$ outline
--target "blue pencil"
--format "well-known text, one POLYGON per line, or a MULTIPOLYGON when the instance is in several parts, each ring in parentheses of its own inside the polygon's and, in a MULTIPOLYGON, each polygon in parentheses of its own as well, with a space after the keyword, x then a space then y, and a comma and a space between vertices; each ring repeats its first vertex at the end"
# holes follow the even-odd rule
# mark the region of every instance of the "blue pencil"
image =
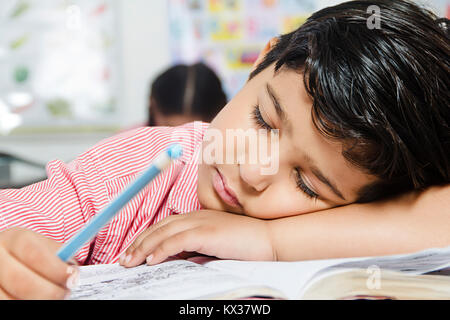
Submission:
POLYGON ((105 208, 99 213, 81 230, 74 236, 57 252, 57 256, 64 261, 67 261, 72 258, 81 247, 95 236, 101 228, 105 226, 122 208, 165 168, 171 163, 171 161, 180 157, 182 153, 182 147, 178 144, 174 144, 159 155, 152 163, 149 168, 144 171, 137 179, 105 208))

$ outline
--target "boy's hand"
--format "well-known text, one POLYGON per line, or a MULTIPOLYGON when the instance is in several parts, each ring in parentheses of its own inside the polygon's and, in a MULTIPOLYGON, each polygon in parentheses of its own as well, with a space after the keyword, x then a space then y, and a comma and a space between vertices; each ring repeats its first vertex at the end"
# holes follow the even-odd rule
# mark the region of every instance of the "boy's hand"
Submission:
POLYGON ((61 245, 55 241, 34 232, 24 229, 16 228, 12 228, 0 233, 0 299, 62 299, 69 293, 69 289, 75 285, 78 274, 77 267, 65 263, 56 256, 57 251, 61 245))
POLYGON ((271 243, 270 235, 266 221, 219 211, 202 210, 185 214, 171 216, 150 227, 141 234, 120 258, 120 264, 127 267, 137 266, 146 260, 148 264, 154 265, 163 261, 170 256, 185 252, 195 252, 224 259, 257 260, 272 260, 276 259, 271 243))

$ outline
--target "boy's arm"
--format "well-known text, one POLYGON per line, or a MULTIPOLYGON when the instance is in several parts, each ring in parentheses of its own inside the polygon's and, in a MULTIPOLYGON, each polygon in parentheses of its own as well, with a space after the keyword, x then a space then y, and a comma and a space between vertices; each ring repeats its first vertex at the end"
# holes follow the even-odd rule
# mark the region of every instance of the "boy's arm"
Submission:
POLYGON ((388 200, 364 204, 354 204, 307 214, 273 220, 263 220, 216 211, 202 210, 184 215, 172 216, 152 226, 140 235, 120 260, 121 264, 127 266, 136 266, 150 256, 149 264, 156 264, 170 256, 185 251, 192 251, 225 259, 256 260, 278 260, 283 261, 382 255, 411 252, 431 247, 450 246, 450 186, 431 188, 421 193, 410 193, 388 200))
POLYGON ((450 185, 439 187, 433 187, 421 193, 410 193, 388 200, 364 204, 355 204, 314 213, 269 221, 271 238, 278 260, 297 260, 382 255, 412 252, 431 247, 450 246, 450 185))

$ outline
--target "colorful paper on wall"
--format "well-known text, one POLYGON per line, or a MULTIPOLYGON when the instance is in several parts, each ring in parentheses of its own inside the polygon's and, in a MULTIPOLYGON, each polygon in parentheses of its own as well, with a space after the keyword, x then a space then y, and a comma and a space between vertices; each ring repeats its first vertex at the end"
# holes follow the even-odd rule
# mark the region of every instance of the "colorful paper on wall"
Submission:
MULTIPOLYGON (((301 25, 314 12, 324 7, 337 4, 345 1, 331 0, 168 0, 170 39, 172 59, 172 63, 193 63, 199 61, 203 61, 213 68, 223 80, 224 88, 229 98, 235 95, 242 87, 246 81, 252 66, 260 51, 271 38, 292 31, 301 25)), ((450 5, 447 0, 429 0, 428 3, 441 15, 450 14, 450 5)))

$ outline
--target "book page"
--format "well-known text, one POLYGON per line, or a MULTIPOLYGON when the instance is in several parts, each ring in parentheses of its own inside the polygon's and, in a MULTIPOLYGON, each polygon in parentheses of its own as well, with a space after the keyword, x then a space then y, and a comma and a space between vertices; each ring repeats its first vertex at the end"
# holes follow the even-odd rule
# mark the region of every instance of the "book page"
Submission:
POLYGON ((338 265, 333 266, 339 268, 367 268, 371 266, 376 266, 381 269, 396 271, 412 274, 421 274, 447 268, 450 266, 450 247, 445 248, 434 248, 421 251, 416 253, 384 256, 378 257, 374 257, 362 260, 338 264, 338 265))
POLYGON ((374 265, 382 269, 397 271, 412 274, 421 274, 450 267, 450 247, 446 248, 437 248, 429 249, 415 253, 374 257, 363 257, 321 260, 316 260, 292 262, 256 262, 225 260, 219 260, 206 263, 205 265, 212 268, 229 272, 274 288, 282 292, 290 299, 298 299, 304 291, 305 287, 310 285, 311 281, 313 281, 336 272, 338 273, 345 269, 358 268, 367 268, 374 265))
POLYGON ((80 285, 72 291, 71 299, 182 299, 213 298, 218 297, 223 293, 242 288, 264 286, 276 289, 288 299, 298 299, 306 286, 325 275, 345 269, 354 268, 366 268, 374 265, 380 268, 414 274, 425 273, 445 268, 450 266, 450 247, 439 249, 429 249, 417 253, 387 256, 303 261, 293 262, 246 261, 226 260, 214 260, 203 265, 184 260, 175 260, 152 266, 143 265, 133 268, 124 268, 117 264, 86 266, 80 268, 80 285))
POLYGON ((324 276, 315 278, 308 288, 307 286, 302 295, 302 299, 312 300, 359 299, 398 299, 402 300, 442 299, 448 300, 450 296, 450 278, 436 275, 417 275, 382 269, 379 274, 379 283, 376 285, 368 279, 367 269, 340 269, 336 268, 334 273, 323 274, 324 276))
POLYGON ((298 299, 300 293, 302 288, 316 273, 329 267, 341 263, 364 259, 366 258, 344 258, 342 259, 331 259, 289 262, 253 261, 217 260, 205 263, 207 267, 230 273, 275 289, 283 293, 289 299, 298 299))
POLYGON ((255 285, 251 282, 231 274, 212 269, 186 260, 174 260, 153 266, 143 265, 132 268, 126 268, 117 264, 84 266, 80 267, 80 278, 79 285, 73 290, 69 299, 93 299, 97 300, 118 299, 192 299, 213 297, 230 290, 255 285))
MULTIPOLYGON (((331 275, 348 272, 352 269, 364 270, 374 266, 382 270, 401 272, 406 275, 417 275, 432 272, 438 270, 444 270, 450 266, 450 247, 444 248, 433 248, 409 254, 402 254, 374 257, 370 257, 363 259, 341 263, 333 265, 319 271, 308 281, 304 285, 299 296, 303 296, 311 287, 325 278, 329 278, 331 275)), ((367 278, 370 278, 370 273, 367 273, 367 278)))

